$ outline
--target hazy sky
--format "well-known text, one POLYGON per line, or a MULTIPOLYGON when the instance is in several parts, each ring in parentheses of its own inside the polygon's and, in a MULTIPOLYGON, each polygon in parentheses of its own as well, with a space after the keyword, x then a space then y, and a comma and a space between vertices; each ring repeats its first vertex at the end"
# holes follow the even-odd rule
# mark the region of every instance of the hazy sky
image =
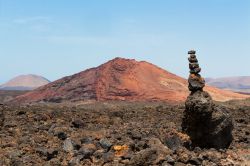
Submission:
POLYGON ((198 59, 203 70, 202 75, 206 77, 215 77, 241 75, 250 75, 250 0, 244 0, 0 0, 0 70, 0 84, 13 77, 22 74, 38 74, 52 80, 84 70, 90 67, 94 67, 116 57, 132 58, 138 60, 146 60, 180 76, 187 77, 188 71, 187 50, 196 48, 198 59))

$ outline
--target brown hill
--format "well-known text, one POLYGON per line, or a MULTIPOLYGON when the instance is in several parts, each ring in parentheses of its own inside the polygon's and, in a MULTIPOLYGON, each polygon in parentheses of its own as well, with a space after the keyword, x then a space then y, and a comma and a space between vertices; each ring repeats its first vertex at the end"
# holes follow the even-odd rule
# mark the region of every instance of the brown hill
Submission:
MULTIPOLYGON (((143 101, 168 101, 173 102, 180 101, 184 101, 189 93, 187 86, 187 80, 166 71, 154 65, 144 61, 138 62, 134 60, 120 58, 116 58, 98 67, 89 69, 71 76, 65 77, 56 81, 46 85, 26 94, 16 98, 16 102, 31 102, 46 101, 51 102, 74 101, 97 100, 97 101, 114 100, 143 101)), ((243 95, 210 87, 207 87, 206 90, 209 91, 215 100, 224 101, 232 99, 240 99, 248 97, 248 96, 243 95)))

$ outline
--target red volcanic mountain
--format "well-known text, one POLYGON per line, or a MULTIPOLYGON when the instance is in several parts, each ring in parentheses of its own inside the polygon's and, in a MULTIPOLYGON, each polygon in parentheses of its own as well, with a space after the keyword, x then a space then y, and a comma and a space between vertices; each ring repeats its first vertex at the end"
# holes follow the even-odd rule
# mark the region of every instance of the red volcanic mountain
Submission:
MULTIPOLYGON (((179 101, 184 101, 189 93, 187 84, 187 80, 166 71, 154 65, 144 61, 139 62, 134 60, 120 58, 116 58, 98 67, 89 69, 71 76, 65 77, 56 81, 46 85, 24 95, 17 97, 15 101, 24 103, 31 102, 37 102, 41 101, 50 102, 77 101, 95 100, 99 101, 114 100, 143 101, 168 101, 172 102, 179 101)), ((224 101, 232 99, 239 99, 246 98, 247 96, 210 87, 207 87, 206 91, 210 92, 214 99, 217 100, 224 101)))

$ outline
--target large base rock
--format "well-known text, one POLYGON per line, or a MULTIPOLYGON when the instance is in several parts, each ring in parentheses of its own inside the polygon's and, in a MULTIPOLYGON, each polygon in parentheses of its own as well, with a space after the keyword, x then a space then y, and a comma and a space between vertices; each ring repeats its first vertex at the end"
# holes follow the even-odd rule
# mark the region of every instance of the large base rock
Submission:
POLYGON ((190 94, 185 103, 186 107, 182 124, 183 131, 189 135, 192 142, 193 146, 197 146, 207 148, 216 148, 218 149, 223 148, 227 148, 230 144, 232 140, 232 133, 233 125, 231 117, 226 108, 213 104, 211 96, 206 92, 202 91, 198 91, 190 94))

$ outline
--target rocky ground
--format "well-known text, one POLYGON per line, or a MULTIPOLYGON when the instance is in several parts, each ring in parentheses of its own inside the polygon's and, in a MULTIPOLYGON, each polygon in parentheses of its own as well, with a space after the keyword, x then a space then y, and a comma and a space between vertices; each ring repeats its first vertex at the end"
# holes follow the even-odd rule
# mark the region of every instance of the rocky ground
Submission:
POLYGON ((127 165, 136 166, 158 165, 163 166, 176 165, 174 166, 191 165, 205 165, 209 166, 218 165, 250 165, 250 106, 241 104, 237 106, 237 102, 223 103, 229 107, 234 119, 234 128, 233 132, 234 140, 228 149, 203 149, 196 147, 191 147, 189 137, 181 132, 181 121, 184 109, 184 105, 177 105, 173 106, 163 103, 137 103, 115 102, 108 102, 106 103, 94 103, 74 105, 68 104, 43 104, 20 106, 0 106, 4 111, 4 120, 0 132, 0 165, 49 165, 53 166, 60 165, 84 165, 88 166, 95 165, 106 165, 123 166, 127 165))
POLYGON ((5 102, 7 102, 20 95, 22 95, 28 92, 29 91, 21 91, 7 90, 0 90, 0 103, 5 102))

